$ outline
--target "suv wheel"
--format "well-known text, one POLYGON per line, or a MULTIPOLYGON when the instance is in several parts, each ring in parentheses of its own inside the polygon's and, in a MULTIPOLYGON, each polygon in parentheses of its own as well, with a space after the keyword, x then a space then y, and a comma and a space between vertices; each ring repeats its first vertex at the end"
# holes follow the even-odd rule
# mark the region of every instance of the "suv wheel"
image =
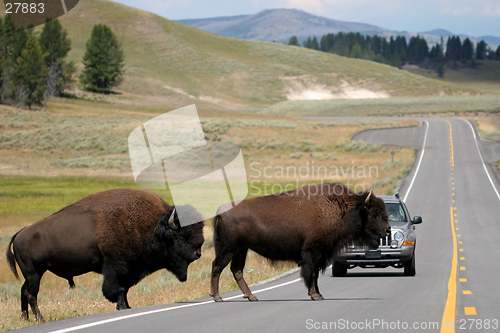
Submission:
POLYGON ((404 275, 407 276, 415 276, 416 274, 415 255, 415 251, 411 259, 412 260, 410 260, 404 264, 404 275))
POLYGON ((347 266, 344 265, 338 262, 334 262, 332 265, 332 276, 337 277, 341 277, 347 274, 347 266))

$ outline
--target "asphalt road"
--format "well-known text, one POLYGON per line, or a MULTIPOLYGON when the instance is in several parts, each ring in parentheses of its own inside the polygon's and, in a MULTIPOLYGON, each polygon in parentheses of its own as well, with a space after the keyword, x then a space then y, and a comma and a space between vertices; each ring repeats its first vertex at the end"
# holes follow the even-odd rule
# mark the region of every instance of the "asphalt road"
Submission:
MULTIPOLYGON (((353 138, 393 144, 402 144, 419 148, 415 164, 400 190, 412 215, 421 215, 424 222, 416 227, 417 239, 416 261, 417 273, 416 277, 405 277, 400 269, 352 269, 345 277, 333 278, 329 269, 320 279, 319 286, 325 300, 316 302, 310 300, 305 287, 297 272, 267 283, 251 287, 260 301, 251 303, 240 298, 240 291, 222 295, 226 302, 216 304, 208 298, 196 301, 115 312, 43 324, 21 330, 28 332, 148 332, 159 331, 188 332, 237 332, 270 331, 289 332, 312 331, 316 329, 383 332, 388 331, 440 331, 443 321, 450 327, 454 320, 456 331, 481 331, 494 332, 500 330, 500 289, 498 285, 500 254, 499 246, 500 226, 500 198, 493 185, 496 179, 483 162, 472 126, 463 119, 426 119, 421 128, 366 131, 353 138)), ((488 159, 494 159, 498 148, 490 144, 488 159)))

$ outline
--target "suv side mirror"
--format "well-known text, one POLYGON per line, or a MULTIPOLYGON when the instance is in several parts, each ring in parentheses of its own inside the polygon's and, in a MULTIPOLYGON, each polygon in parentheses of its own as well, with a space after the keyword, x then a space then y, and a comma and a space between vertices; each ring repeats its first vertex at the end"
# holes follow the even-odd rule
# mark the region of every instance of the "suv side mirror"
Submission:
POLYGON ((412 220, 412 224, 421 224, 422 222, 422 217, 420 216, 414 216, 412 220))

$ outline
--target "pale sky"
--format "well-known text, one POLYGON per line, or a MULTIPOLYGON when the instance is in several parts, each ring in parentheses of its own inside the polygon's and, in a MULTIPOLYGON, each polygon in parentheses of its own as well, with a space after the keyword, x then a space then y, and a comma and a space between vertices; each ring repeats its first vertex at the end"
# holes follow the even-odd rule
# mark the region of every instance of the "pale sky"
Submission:
POLYGON ((500 0, 209 0, 149 0, 145 1, 133 0, 112 0, 120 3, 152 12, 172 20, 253 14, 265 9, 288 8, 300 9, 312 14, 323 16, 332 19, 372 24, 384 28, 397 31, 420 32, 440 28, 448 30, 455 34, 465 34, 477 37, 487 35, 500 36, 500 0))

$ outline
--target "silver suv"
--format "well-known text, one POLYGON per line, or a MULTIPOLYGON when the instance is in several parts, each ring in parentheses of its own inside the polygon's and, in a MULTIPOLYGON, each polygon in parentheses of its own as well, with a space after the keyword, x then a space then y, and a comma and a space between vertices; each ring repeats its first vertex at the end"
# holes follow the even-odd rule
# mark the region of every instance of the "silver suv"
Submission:
POLYGON ((397 268, 404 268, 404 275, 413 277, 416 273, 415 260, 416 236, 415 231, 415 224, 422 224, 422 219, 419 215, 411 219, 406 206, 397 193, 394 197, 386 196, 380 196, 385 202, 391 228, 391 235, 381 239, 378 249, 374 250, 370 250, 366 248, 358 248, 352 245, 343 249, 333 256, 332 275, 336 277, 344 276, 348 269, 356 267, 369 268, 384 268, 390 266, 397 268))

